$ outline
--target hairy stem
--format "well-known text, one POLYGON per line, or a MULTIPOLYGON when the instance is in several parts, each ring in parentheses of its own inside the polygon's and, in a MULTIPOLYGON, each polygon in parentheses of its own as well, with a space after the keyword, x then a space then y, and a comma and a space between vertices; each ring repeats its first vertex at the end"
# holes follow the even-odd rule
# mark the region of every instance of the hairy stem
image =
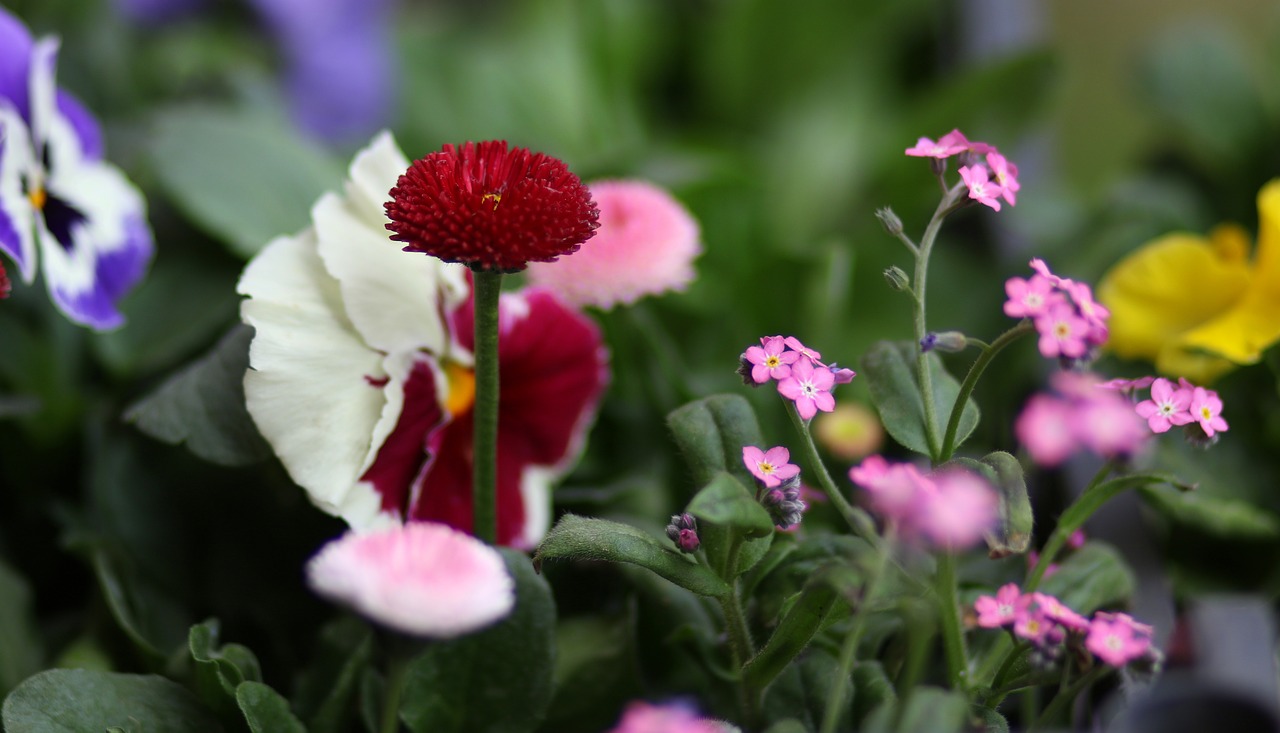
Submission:
POLYGON ((473 453, 473 532, 476 537, 492 545, 497 539, 496 501, 497 437, 498 424, 499 384, 498 344, 499 338, 499 304, 502 276, 500 272, 475 271, 473 288, 475 341, 474 346, 475 370, 475 399, 473 408, 474 430, 473 453))

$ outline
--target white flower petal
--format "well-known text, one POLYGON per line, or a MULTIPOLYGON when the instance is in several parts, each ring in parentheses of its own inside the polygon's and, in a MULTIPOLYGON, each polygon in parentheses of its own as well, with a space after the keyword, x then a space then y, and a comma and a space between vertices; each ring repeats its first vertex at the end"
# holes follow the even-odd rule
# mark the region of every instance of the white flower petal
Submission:
POLYGON ((449 335, 437 296, 443 294, 446 308, 459 303, 466 293, 465 270, 461 265, 448 265, 424 254, 403 252, 400 245, 390 240, 382 207, 392 186, 409 164, 386 133, 355 158, 345 198, 332 193, 324 195, 311 211, 321 253, 328 271, 339 281, 349 318, 370 346, 389 353, 422 348, 439 355, 447 352, 449 335))
POLYGON ((27 127, 16 110, 4 100, 0 100, 0 249, 12 258, 23 281, 29 283, 33 281, 36 271, 36 242, 34 232, 35 211, 24 189, 24 178, 32 179, 35 160, 27 127))
POLYGON ((242 304, 242 318, 257 330, 250 351, 251 368, 245 379, 247 408, 296 483, 306 488, 316 504, 332 514, 372 521, 378 510, 378 497, 371 489, 356 484, 371 451, 370 437, 381 418, 386 399, 378 381, 385 377, 382 355, 368 348, 352 329, 342 308, 337 283, 327 274, 317 253, 314 235, 309 230, 298 236, 275 239, 248 265, 237 290, 252 297, 242 304))

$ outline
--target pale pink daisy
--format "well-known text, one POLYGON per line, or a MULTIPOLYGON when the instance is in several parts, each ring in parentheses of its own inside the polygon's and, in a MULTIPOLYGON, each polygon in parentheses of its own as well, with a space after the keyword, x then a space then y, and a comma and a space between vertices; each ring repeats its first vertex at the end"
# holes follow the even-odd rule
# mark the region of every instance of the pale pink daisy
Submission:
POLYGON ((588 187, 599 211, 599 227, 592 238, 578 250, 555 261, 530 263, 525 273, 531 283, 549 288, 573 305, 609 309, 619 304, 628 305, 643 297, 670 291, 683 291, 694 278, 693 260, 701 253, 699 225, 688 210, 665 190, 651 183, 637 180, 614 180, 590 183, 588 187))
POLYGON ((784 339, 779 336, 761 338, 762 346, 750 346, 742 356, 748 363, 752 364, 751 377, 755 383, 761 384, 773 379, 783 379, 790 375, 791 366, 801 355, 793 351, 787 350, 784 339))
POLYGON ((718 721, 700 717, 687 707, 678 704, 658 705, 637 701, 629 704, 617 726, 608 733, 725 733, 738 730, 734 726, 718 721))
POLYGON ((1001 587, 994 596, 981 596, 974 602, 974 608, 978 615, 977 622, 978 626, 985 628, 996 628, 1014 624, 1016 607, 1021 597, 1021 593, 1017 584, 1010 583, 1001 587))
POLYGON ((1004 304, 1003 309, 1006 315, 1017 318, 1038 316, 1045 312, 1050 306, 1062 300, 1063 296, 1055 290, 1053 283, 1041 276, 1035 275, 1029 279, 1013 277, 1006 280, 1005 289, 1009 299, 1004 304))
POLYGON ((451 638, 486 627, 509 614, 515 603, 514 582, 499 551, 470 536, 440 523, 413 522, 364 533, 349 532, 324 546, 307 564, 308 583, 319 594, 347 606, 376 623, 410 635, 433 638, 451 638))
POLYGON ((1124 614, 1111 614, 1097 613, 1090 624, 1085 643, 1086 648, 1104 662, 1115 667, 1121 667, 1132 661, 1144 657, 1151 645, 1151 627, 1134 622, 1132 618, 1124 614))
POLYGON ((957 129, 941 137, 937 142, 925 137, 918 138, 916 145, 905 150, 906 155, 914 157, 931 157, 937 159, 944 159, 965 151, 969 148, 969 143, 957 129))
POLYGON ((1090 324, 1078 315, 1075 308, 1065 303, 1057 303, 1033 320, 1039 336, 1039 349, 1042 355, 1049 358, 1059 357, 1076 358, 1082 357, 1088 352, 1089 344, 1090 324))
POLYGON ((1002 208, 998 198, 1002 193, 1001 186, 990 180, 987 168, 981 164, 975 164, 971 166, 962 166, 958 171, 969 192, 968 197, 997 211, 1002 208))
POLYGON ((743 461, 750 472, 768 488, 777 487, 785 481, 796 476, 800 473, 799 467, 794 464, 789 463, 789 450, 781 445, 765 451, 753 446, 743 446, 742 451, 743 461))
POLYGON ((1189 402, 1189 416, 1198 423, 1207 436, 1212 437, 1218 432, 1228 430, 1228 423, 1220 416, 1224 405, 1216 392, 1200 387, 1195 387, 1189 402))
POLYGON ((1044 394, 1037 394, 1032 397, 1019 415, 1015 423, 1015 434, 1036 463, 1045 466, 1055 466, 1063 462, 1080 447, 1073 425, 1071 406, 1060 398, 1044 394))
POLYGON ((788 399, 793 400, 802 419, 809 420, 819 411, 830 412, 834 409, 835 401, 830 392, 835 382, 833 373, 827 367, 816 366, 806 358, 796 362, 792 367, 790 376, 778 382, 777 391, 788 399))
POLYGON ((992 529, 998 520, 999 506, 995 492, 983 478, 966 470, 955 468, 936 472, 931 476, 935 490, 922 492, 915 516, 910 524, 934 546, 957 550, 967 548, 981 541, 985 533, 992 529))
POLYGON ((1167 379, 1160 378, 1154 380, 1151 386, 1150 399, 1138 403, 1134 408, 1137 414, 1146 420, 1153 433, 1166 433, 1173 425, 1184 425, 1196 419, 1189 411, 1192 400, 1192 392, 1184 388, 1175 389, 1167 379))
POLYGON ((994 179, 1001 189, 1001 195, 1010 206, 1016 205, 1015 195, 1020 189, 1020 184, 1017 179, 1019 168, 1002 155, 993 149, 986 153, 985 159, 990 168, 994 179))

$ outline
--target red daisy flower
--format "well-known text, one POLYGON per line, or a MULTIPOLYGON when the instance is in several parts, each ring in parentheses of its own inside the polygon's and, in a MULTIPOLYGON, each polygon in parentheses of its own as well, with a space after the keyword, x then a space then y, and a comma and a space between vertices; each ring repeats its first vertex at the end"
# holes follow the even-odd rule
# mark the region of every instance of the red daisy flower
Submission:
POLYGON ((548 262, 576 251, 597 229, 599 213, 589 191, 561 160, 523 148, 508 148, 506 141, 488 141, 479 143, 467 142, 460 149, 450 144, 412 164, 389 193, 393 199, 385 204, 392 239, 406 244, 405 250, 425 252, 447 262, 458 262, 480 271, 514 272, 523 270, 529 262, 548 262))

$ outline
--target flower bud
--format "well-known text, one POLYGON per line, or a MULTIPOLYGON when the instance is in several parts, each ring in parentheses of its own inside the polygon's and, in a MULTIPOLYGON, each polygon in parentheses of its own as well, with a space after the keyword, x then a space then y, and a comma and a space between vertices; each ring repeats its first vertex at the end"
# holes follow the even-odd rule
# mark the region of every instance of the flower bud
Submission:
POLYGON ((671 522, 666 528, 666 534, 676 545, 683 553, 692 553, 700 548, 700 539, 697 533, 696 520, 691 514, 683 513, 671 516, 671 522))
POLYGON ((846 368, 842 368, 833 363, 829 367, 833 374, 834 384, 850 384, 857 374, 854 370, 846 368))
POLYGON ((759 387, 761 383, 758 383, 753 379, 752 374, 753 365, 749 362, 744 352, 740 357, 739 367, 734 371, 742 380, 746 386, 755 387, 759 387))
POLYGON ((876 211, 875 215, 882 225, 886 232, 892 236, 897 237, 901 235, 904 231, 903 224, 899 217, 887 206, 876 211))
POLYGON ((760 502, 768 511, 776 526, 780 529, 787 529, 800 523, 804 512, 807 508, 807 504, 800 499, 800 483, 798 475, 778 487, 772 489, 765 493, 760 502))
POLYGON ((901 292, 909 291, 910 287, 910 280, 906 272, 895 265, 890 267, 883 271, 884 276, 891 289, 901 292))
POLYGON ((963 333, 956 331, 945 331, 943 332, 930 332, 920 341, 921 351, 926 352, 933 350, 945 353, 960 353, 967 347, 967 339, 963 333))

